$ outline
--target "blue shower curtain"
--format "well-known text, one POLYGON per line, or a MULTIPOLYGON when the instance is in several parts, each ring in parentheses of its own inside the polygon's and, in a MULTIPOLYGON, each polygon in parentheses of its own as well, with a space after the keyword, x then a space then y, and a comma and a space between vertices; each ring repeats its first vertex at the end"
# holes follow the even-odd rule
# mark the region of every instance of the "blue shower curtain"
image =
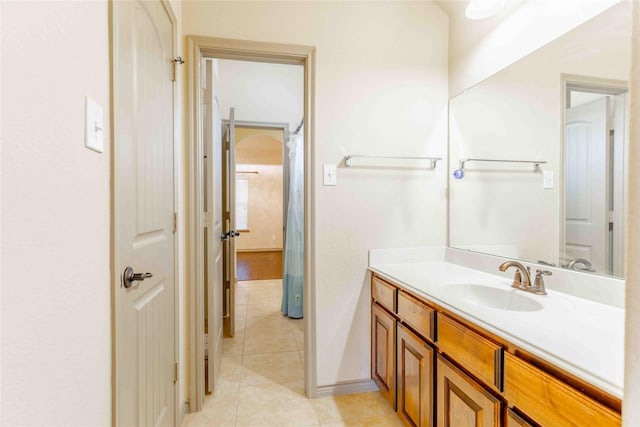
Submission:
POLYGON ((303 232, 304 222, 304 184, 303 179, 304 175, 303 128, 293 136, 287 144, 289 152, 289 170, 290 176, 284 256, 283 295, 281 311, 286 316, 293 318, 303 318, 303 287, 304 265, 303 260, 304 236, 303 232))

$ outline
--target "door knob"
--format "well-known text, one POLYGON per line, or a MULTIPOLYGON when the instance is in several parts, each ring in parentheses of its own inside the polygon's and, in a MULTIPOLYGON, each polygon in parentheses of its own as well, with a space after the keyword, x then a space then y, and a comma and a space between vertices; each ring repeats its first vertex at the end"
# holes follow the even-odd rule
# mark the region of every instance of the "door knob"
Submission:
POLYGON ((135 273, 132 267, 127 266, 124 271, 122 281, 125 288, 131 288, 134 281, 142 281, 148 278, 153 277, 152 273, 135 273))
POLYGON ((239 236, 240 234, 239 232, 234 230, 230 230, 229 232, 221 234, 221 238, 220 236, 221 241, 226 241, 230 238, 234 238, 239 236))

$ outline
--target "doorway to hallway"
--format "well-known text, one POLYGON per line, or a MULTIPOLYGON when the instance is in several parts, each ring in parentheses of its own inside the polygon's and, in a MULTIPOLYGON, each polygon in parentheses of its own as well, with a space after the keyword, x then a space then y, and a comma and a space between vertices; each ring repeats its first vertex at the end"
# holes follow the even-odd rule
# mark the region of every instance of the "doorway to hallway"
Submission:
MULTIPOLYGON (((243 203, 231 199, 245 190, 249 194, 256 178, 268 174, 262 172, 260 162, 244 163, 232 161, 237 154, 238 144, 242 139, 237 135, 248 121, 254 129, 256 123, 261 124, 285 123, 289 129, 282 132, 283 137, 280 146, 284 160, 280 166, 281 183, 286 182, 287 143, 291 136, 290 130, 297 128, 302 117, 309 112, 311 88, 309 84, 310 70, 308 61, 314 51, 308 48, 281 46, 261 46, 267 51, 290 48, 295 51, 286 60, 281 54, 275 54, 276 58, 269 59, 264 51, 260 58, 255 58, 257 50, 250 48, 251 53, 244 49, 230 53, 230 47, 235 41, 211 39, 211 44, 220 43, 218 48, 206 48, 206 53, 199 48, 208 42, 200 38, 195 38, 198 45, 192 53, 194 58, 202 58, 195 70, 193 82, 199 83, 193 86, 194 104, 198 113, 193 116, 196 129, 202 126, 196 133, 194 159, 200 166, 193 171, 196 178, 206 176, 207 181, 206 185, 195 179, 196 195, 202 197, 200 201, 209 197, 204 195, 204 186, 209 185, 215 195, 221 180, 215 181, 219 168, 224 169, 221 192, 233 193, 231 197, 223 198, 221 204, 217 197, 213 197, 205 203, 200 204, 195 200, 194 207, 202 206, 203 215, 195 215, 194 222, 201 225, 205 233, 200 234, 202 247, 216 248, 215 240, 224 241, 222 252, 225 260, 222 264, 226 264, 237 251, 236 247, 240 248, 240 253, 285 251, 286 221, 284 215, 288 191, 284 190, 280 197, 268 197, 269 201, 277 200, 281 207, 280 212, 281 224, 268 224, 279 227, 279 233, 273 228, 265 234, 270 243, 251 247, 242 247, 242 237, 258 231, 254 226, 256 217, 252 213, 249 196, 245 208, 248 212, 246 228, 229 223, 241 220, 235 211, 243 203), (269 101, 274 100, 264 95, 270 87, 278 98, 287 93, 280 83, 255 84, 267 75, 264 69, 268 67, 296 69, 298 88, 296 102, 285 103, 289 106, 294 106, 295 114, 277 116, 273 113, 282 113, 273 102, 266 104, 266 115, 256 114, 256 108, 260 107, 265 99, 269 101), (223 123, 219 132, 213 132, 221 139, 222 154, 218 156, 215 146, 218 142, 209 143, 205 124, 211 117, 202 111, 198 106, 209 102, 211 112, 219 111, 217 119, 223 123), (231 74, 230 85, 224 82, 225 68, 223 61, 238 65, 262 68, 249 79, 234 86, 234 83, 241 82, 244 72, 236 68, 231 74), (250 103, 244 104, 225 95, 227 89, 238 92, 245 96, 249 94, 258 95, 250 103), (207 64, 212 64, 210 86, 212 92, 201 91, 198 86, 203 86, 207 64), (220 211, 234 210, 234 215, 222 216, 222 221, 216 221, 217 214, 213 213, 220 204, 220 211), (243 55, 251 61, 237 61, 243 55), (220 226, 221 234, 216 233, 217 222, 220 226), (202 151, 197 150, 198 144, 202 144, 202 151), (227 129, 223 124, 228 120, 229 124, 227 129), (241 175, 250 175, 242 180, 241 175), (225 243, 230 240, 234 244, 225 243)), ((209 380, 206 389, 215 396, 217 381, 223 376, 220 367, 223 357, 220 351, 223 346, 218 340, 217 329, 205 324, 205 317, 210 322, 219 320, 217 314, 211 316, 220 305, 225 303, 235 320, 231 339, 237 342, 239 337, 246 344, 249 335, 239 336, 248 332, 242 322, 249 319, 248 315, 243 316, 242 309, 237 308, 242 302, 244 289, 247 284, 264 285, 263 281, 237 281, 238 273, 235 262, 228 266, 223 280, 231 280, 230 293, 220 295, 215 288, 219 275, 219 269, 214 266, 205 270, 204 265, 210 265, 211 257, 204 255, 204 250, 194 249, 197 258, 194 278, 202 277, 202 282, 197 279, 192 298, 194 310, 193 323, 192 370, 192 383, 190 409, 197 412, 203 405, 205 392, 205 378, 209 380), (205 374, 205 362, 208 366, 208 375, 205 374)), ((298 182, 300 191, 296 197, 300 204, 297 228, 305 239, 299 241, 300 266, 297 271, 299 274, 300 292, 299 296, 302 319, 298 320, 299 330, 307 332, 311 327, 308 321, 313 319, 313 313, 306 299, 310 293, 305 292, 305 301, 304 316, 302 316, 302 287, 311 287, 310 267, 308 246, 310 229, 307 215, 310 200, 304 197, 309 187, 311 170, 305 166, 310 158, 308 132, 302 129, 298 138, 301 176, 298 182)), ((315 351, 307 351, 312 342, 305 332, 293 351, 299 352, 298 345, 302 345, 305 350, 301 353, 304 357, 303 367, 301 371, 304 382, 303 392, 309 389, 309 383, 315 384, 315 372, 312 367, 316 363, 308 364, 309 354, 315 354, 315 351)), ((286 264, 284 253, 274 264, 286 264)), ((275 287, 279 289, 277 299, 282 299, 282 283, 275 287)), ((269 291, 273 302, 273 282, 269 291)), ((277 310, 277 314, 283 320, 288 319, 277 310)), ((229 315, 223 307, 222 313, 223 317, 229 315)), ((215 123, 211 123, 211 129, 219 128, 215 123)), ((265 293, 256 288, 258 295, 265 293)), ((236 42, 241 46, 248 42, 236 42)), ((264 209, 259 209, 255 212, 261 213, 264 209)))
POLYGON ((237 256, 236 258, 238 281, 282 279, 285 217, 287 204, 288 181, 284 172, 288 163, 286 156, 286 139, 288 135, 288 124, 248 124, 236 123, 236 228, 239 233, 236 244, 237 256))

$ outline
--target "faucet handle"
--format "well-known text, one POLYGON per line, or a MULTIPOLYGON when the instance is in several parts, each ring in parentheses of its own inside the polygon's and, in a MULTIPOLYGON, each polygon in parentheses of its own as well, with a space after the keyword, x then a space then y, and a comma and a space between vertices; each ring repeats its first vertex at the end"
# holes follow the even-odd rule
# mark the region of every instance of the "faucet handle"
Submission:
POLYGON ((547 270, 536 269, 536 274, 533 287, 533 291, 538 294, 545 295, 546 291, 543 276, 548 276, 552 275, 552 272, 547 270))

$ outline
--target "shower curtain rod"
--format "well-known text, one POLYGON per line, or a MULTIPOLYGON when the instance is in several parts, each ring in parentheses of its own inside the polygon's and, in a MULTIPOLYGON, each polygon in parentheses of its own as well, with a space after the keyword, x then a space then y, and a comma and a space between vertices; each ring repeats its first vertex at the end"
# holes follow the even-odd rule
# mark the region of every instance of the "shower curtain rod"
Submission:
POLYGON ((236 171, 236 174, 240 174, 244 173, 249 174, 259 174, 259 171, 236 171))

